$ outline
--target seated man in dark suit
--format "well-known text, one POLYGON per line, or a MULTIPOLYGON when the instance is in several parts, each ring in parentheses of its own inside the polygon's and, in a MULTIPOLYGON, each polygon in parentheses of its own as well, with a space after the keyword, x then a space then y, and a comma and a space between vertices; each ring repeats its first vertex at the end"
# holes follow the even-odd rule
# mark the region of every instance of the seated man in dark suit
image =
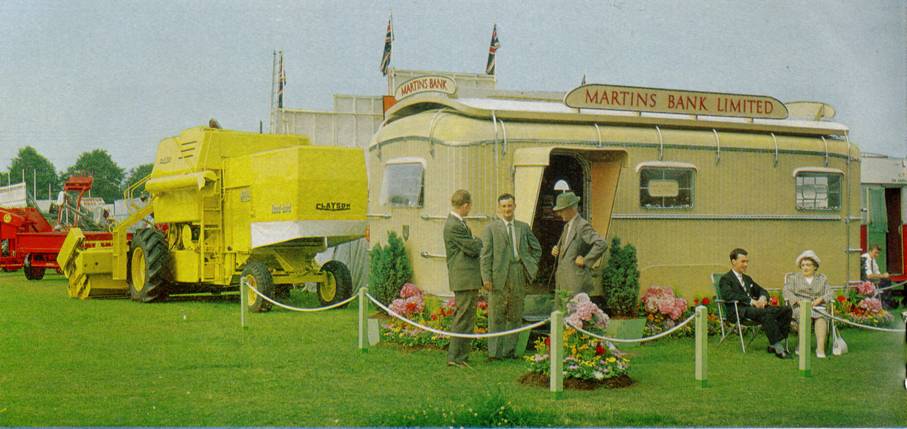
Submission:
POLYGON ((780 358, 788 358, 789 354, 785 347, 785 340, 789 333, 792 316, 792 311, 790 307, 772 307, 767 305, 769 297, 766 291, 745 274, 748 266, 748 254, 744 249, 736 248, 730 254, 732 269, 719 280, 719 289, 722 300, 727 301, 725 305, 729 320, 737 320, 734 305, 730 301, 737 301, 741 321, 745 318, 760 323, 769 340, 768 351, 780 358))

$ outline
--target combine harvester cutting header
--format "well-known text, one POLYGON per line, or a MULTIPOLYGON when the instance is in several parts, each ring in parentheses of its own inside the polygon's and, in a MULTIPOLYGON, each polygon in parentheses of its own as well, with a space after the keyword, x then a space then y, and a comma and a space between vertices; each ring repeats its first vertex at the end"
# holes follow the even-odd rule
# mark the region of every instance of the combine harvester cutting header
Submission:
MULTIPOLYGON (((189 129, 160 143, 151 175, 126 193, 130 193, 143 182, 152 202, 115 227, 110 247, 96 247, 80 229, 72 228, 57 259, 69 282, 69 295, 77 297, 129 295, 135 301, 150 302, 172 294, 236 290, 241 278, 270 298, 287 294, 292 286, 308 282, 317 283, 319 300, 324 304, 339 302, 352 294, 349 269, 340 261, 330 261, 319 267, 314 256, 332 246, 363 237, 366 229, 367 180, 363 150, 313 145, 303 136, 259 134, 200 127, 189 129), (148 224, 128 240, 127 229, 141 223, 148 224)), ((248 297, 249 308, 254 311, 267 311, 271 305, 250 290, 248 297)))

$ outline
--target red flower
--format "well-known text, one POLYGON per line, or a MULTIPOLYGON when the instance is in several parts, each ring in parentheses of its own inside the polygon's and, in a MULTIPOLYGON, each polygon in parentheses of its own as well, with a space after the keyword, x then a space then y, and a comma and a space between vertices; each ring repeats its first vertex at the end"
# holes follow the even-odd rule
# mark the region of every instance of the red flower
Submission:
POLYGON ((708 297, 704 297, 702 300, 702 304, 705 305, 709 305, 711 301, 710 301, 708 297))
POLYGON ((693 302, 694 304, 694 306, 699 305, 699 300, 698 298, 694 298, 693 302))
POLYGON ((412 313, 416 311, 417 309, 417 304, 414 302, 407 302, 405 307, 407 312, 412 313))
POLYGON ((602 355, 606 352, 605 351, 604 347, 600 344, 596 346, 596 354, 598 355, 602 355))
POLYGON ((545 337, 545 338, 544 342, 546 346, 550 347, 550 337, 545 337))
POLYGON ((842 295, 838 295, 840 296, 837 296, 837 301, 841 303, 844 303, 846 301, 846 297, 842 295))
POLYGON ((771 306, 778 306, 779 304, 778 298, 776 297, 771 297, 769 302, 771 306))
POLYGON ((438 316, 438 315, 433 313, 432 315, 431 313, 431 320, 437 320, 438 316))
POLYGON ((480 300, 479 302, 478 300, 477 307, 480 309, 486 309, 488 305, 486 301, 482 300, 480 300))

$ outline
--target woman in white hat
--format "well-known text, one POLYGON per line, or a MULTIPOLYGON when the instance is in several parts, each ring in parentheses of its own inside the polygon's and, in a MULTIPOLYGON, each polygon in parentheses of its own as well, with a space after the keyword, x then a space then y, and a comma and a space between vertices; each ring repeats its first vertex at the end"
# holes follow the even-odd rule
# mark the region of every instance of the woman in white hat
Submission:
MULTIPOLYGON (((799 301, 809 299, 814 307, 822 305, 831 299, 831 295, 826 277, 822 273, 817 273, 820 263, 819 257, 811 250, 806 250, 797 257, 796 262, 800 271, 786 277, 783 292, 784 301, 792 307, 794 319, 799 320, 799 301)), ((811 316, 815 323, 815 332, 817 341, 816 354, 817 358, 825 358, 826 337, 828 330, 828 323, 819 313, 813 310, 811 316)))

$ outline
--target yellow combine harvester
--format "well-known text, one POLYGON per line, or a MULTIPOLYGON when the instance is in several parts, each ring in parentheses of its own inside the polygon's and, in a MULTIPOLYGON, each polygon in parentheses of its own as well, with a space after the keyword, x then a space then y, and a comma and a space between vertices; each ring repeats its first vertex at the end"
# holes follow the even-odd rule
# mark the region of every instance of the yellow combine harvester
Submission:
MULTIPOLYGON (((165 139, 159 145, 153 170, 144 185, 152 202, 115 227, 112 244, 88 241, 80 230, 72 228, 59 254, 58 263, 68 278, 70 297, 86 298, 91 296, 128 295, 135 301, 150 302, 175 293, 217 292, 236 289, 242 279, 269 297, 287 296, 292 286, 308 282, 317 283, 319 300, 324 304, 335 303, 351 295, 352 282, 348 268, 340 261, 330 261, 319 267, 314 255, 332 246, 363 237, 366 229, 367 181, 364 154, 360 149, 314 146, 303 136, 257 134, 200 127, 186 130, 178 136, 165 139), (142 222, 141 227, 130 236, 126 231, 142 222)), ((271 305, 250 291, 248 301, 251 311, 267 311, 271 305)))

